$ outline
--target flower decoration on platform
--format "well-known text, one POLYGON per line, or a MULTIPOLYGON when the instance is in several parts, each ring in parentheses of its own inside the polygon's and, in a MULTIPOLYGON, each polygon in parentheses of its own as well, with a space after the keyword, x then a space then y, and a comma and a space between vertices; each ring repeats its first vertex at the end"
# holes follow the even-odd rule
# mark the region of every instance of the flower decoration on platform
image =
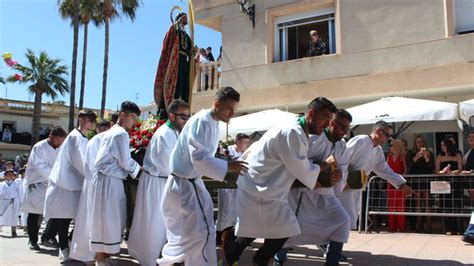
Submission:
POLYGON ((137 121, 133 127, 129 130, 130 142, 130 147, 132 154, 143 153, 143 155, 147 147, 150 142, 153 135, 156 130, 166 122, 163 120, 158 120, 156 115, 151 115, 147 120, 143 121, 137 121))

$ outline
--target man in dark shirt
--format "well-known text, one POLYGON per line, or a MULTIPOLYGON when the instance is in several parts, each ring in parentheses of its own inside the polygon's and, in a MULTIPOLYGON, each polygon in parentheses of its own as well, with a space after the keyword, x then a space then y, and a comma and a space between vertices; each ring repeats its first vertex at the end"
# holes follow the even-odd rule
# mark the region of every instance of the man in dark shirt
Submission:
POLYGON ((311 32, 310 30, 310 41, 308 42, 308 46, 307 57, 320 56, 326 53, 327 51, 327 47, 325 43, 319 36, 317 31, 316 30, 312 30, 311 32))
POLYGON ((207 57, 208 60, 212 62, 215 61, 214 57, 212 53, 212 49, 211 47, 207 47, 206 51, 207 57))
MULTIPOLYGON (((464 169, 461 174, 465 174, 468 175, 474 173, 474 129, 472 130, 471 130, 468 136, 468 143, 470 148, 469 149, 465 154, 463 158, 463 169, 464 169)), ((474 211, 471 216, 471 219, 469 224, 465 232, 464 233, 462 240, 465 242, 469 243, 474 244, 474 211)), ((471 198, 473 193, 471 190, 470 192, 471 198)))

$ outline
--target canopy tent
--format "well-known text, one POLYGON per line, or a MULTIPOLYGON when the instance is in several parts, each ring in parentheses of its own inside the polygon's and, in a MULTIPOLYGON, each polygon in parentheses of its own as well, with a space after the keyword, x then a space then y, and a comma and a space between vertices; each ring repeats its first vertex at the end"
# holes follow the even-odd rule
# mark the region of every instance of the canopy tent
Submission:
MULTIPOLYGON (((462 122, 459 121, 458 110, 458 105, 454 103, 399 97, 386 97, 376 101, 347 109, 353 117, 352 128, 353 135, 363 134, 367 134, 371 131, 372 125, 379 120, 383 120, 394 124, 394 135, 398 136, 403 133, 417 133, 440 132, 462 132, 462 122)), ((462 134, 458 134, 458 143, 462 144, 462 134)))
POLYGON ((282 122, 295 121, 297 114, 287 112, 276 109, 269 109, 262 111, 258 112, 233 118, 229 122, 227 128, 227 124, 221 121, 219 125, 220 131, 220 135, 221 139, 225 139, 226 135, 234 137, 239 133, 243 133, 250 134, 256 132, 265 131, 278 124, 282 122))
POLYGON ((459 103, 459 113, 460 119, 461 119, 471 126, 474 126, 474 123, 470 123, 470 119, 472 120, 474 116, 474 99, 469 99, 471 100, 464 101, 459 103))

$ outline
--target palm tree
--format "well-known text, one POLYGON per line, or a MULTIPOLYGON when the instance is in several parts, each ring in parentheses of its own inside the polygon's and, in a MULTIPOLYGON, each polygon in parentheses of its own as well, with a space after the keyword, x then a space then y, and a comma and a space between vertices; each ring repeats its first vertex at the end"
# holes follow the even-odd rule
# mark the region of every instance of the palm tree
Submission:
POLYGON ((73 27, 73 51, 72 60, 71 83, 70 97, 69 116, 69 131, 71 131, 74 127, 75 96, 76 88, 77 57, 78 51, 79 24, 79 9, 80 5, 79 0, 58 0, 59 7, 59 11, 63 19, 67 19, 71 18, 72 23, 73 27))
POLYGON ((67 66, 61 64, 61 59, 50 59, 44 50, 37 58, 32 50, 28 49, 26 55, 26 57, 29 63, 29 66, 24 66, 20 64, 16 64, 13 68, 23 77, 18 79, 18 75, 12 75, 7 78, 7 82, 18 82, 22 84, 31 84, 27 90, 35 96, 33 113, 32 134, 32 146, 39 140, 39 130, 41 118, 41 107, 43 94, 45 94, 54 100, 58 94, 63 95, 69 92, 68 84, 65 78, 68 75, 67 66))
POLYGON ((100 0, 99 9, 102 15, 105 26, 105 40, 104 63, 102 91, 101 109, 100 114, 101 118, 104 118, 106 99, 107 85, 108 65, 109 43, 109 33, 110 21, 114 18, 120 15, 118 11, 116 11, 120 9, 122 14, 129 18, 132 22, 135 19, 136 11, 139 6, 139 0, 100 0))
POLYGON ((81 76, 81 84, 79 104, 80 111, 83 108, 84 100, 85 85, 86 69, 87 51, 88 39, 88 26, 90 21, 92 20, 96 26, 100 25, 102 21, 100 14, 98 11, 98 0, 80 0, 80 22, 84 27, 83 50, 83 54, 81 76))

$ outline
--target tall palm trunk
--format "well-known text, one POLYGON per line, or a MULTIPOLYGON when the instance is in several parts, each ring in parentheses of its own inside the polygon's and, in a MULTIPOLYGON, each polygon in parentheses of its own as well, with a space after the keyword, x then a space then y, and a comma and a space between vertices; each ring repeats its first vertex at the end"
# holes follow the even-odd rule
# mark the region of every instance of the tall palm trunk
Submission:
POLYGON ((100 115, 103 120, 104 117, 105 107, 106 101, 107 81, 108 62, 109 44, 109 27, 110 17, 105 16, 105 44, 104 59, 103 80, 102 89, 102 93, 101 108, 100 115))
POLYGON ((88 40, 88 22, 87 22, 85 23, 84 24, 84 31, 83 50, 82 66, 81 79, 81 86, 80 93, 79 106, 79 110, 83 109, 84 99, 85 87, 86 67, 87 50, 88 40))
POLYGON ((79 0, 74 0, 74 4, 75 14, 73 20, 73 27, 74 31, 73 38, 73 47, 71 79, 70 94, 69 120, 69 131, 72 131, 74 129, 75 105, 75 96, 76 82, 77 60, 78 47, 79 23, 79 0))
POLYGON ((32 132, 32 146, 39 141, 39 131, 41 120, 41 114, 42 96, 42 92, 35 92, 34 105, 33 113, 32 132))

